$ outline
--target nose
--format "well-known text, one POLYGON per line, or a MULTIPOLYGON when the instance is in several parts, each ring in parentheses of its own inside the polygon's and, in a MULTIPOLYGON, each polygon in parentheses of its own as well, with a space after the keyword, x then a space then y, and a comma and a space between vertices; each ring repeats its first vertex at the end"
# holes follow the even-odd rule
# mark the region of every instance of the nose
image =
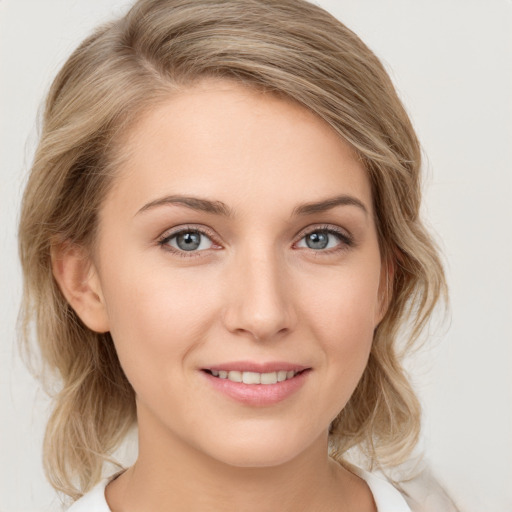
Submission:
POLYGON ((270 250, 265 251, 260 249, 257 254, 239 255, 236 262, 230 270, 229 276, 226 281, 227 299, 223 318, 225 326, 230 332, 240 335, 247 335, 259 341, 275 339, 293 330, 297 321, 297 315, 293 300, 292 286, 284 263, 270 250))

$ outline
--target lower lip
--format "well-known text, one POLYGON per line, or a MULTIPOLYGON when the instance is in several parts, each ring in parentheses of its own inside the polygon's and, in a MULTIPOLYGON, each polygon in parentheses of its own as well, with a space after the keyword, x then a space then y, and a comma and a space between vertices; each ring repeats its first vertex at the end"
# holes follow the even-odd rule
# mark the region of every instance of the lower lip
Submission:
POLYGON ((229 379, 221 379, 203 371, 202 373, 216 390, 241 403, 252 406, 267 406, 279 403, 287 399, 301 388, 305 382, 310 370, 305 370, 292 378, 284 381, 273 384, 247 384, 230 381, 229 379))

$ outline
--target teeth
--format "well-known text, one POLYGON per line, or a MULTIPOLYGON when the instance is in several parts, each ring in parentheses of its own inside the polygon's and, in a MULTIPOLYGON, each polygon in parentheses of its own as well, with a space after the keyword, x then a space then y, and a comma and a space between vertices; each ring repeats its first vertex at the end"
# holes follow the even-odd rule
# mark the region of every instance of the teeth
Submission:
POLYGON ((211 374, 222 379, 227 379, 237 383, 252 384, 261 384, 266 385, 284 381, 292 378, 299 372, 282 370, 275 372, 264 373, 252 372, 231 371, 217 370, 211 370, 211 374))
POLYGON ((273 384, 277 383, 278 375, 277 377, 277 372, 272 372, 270 373, 262 373, 261 376, 261 384, 273 384))
POLYGON ((243 383, 248 384, 260 384, 261 382, 261 374, 254 372, 243 372, 242 375, 242 379, 243 383))
POLYGON ((239 371, 229 371, 227 376, 228 380, 230 380, 234 382, 243 382, 243 373, 239 371))

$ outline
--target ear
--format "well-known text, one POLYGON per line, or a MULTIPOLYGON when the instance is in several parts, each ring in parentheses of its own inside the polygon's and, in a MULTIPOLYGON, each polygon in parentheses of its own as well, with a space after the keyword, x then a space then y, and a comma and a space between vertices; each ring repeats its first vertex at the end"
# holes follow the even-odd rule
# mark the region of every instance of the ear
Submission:
POLYGON ((378 293, 378 306, 375 318, 375 329, 387 313, 392 298, 393 290, 393 285, 395 270, 395 264, 391 257, 387 257, 382 260, 378 293))
POLYGON ((82 247, 69 243, 61 243, 54 246, 51 253, 53 274, 61 291, 69 304, 88 328, 96 332, 109 332, 109 325, 105 302, 102 294, 99 276, 90 258, 82 247))

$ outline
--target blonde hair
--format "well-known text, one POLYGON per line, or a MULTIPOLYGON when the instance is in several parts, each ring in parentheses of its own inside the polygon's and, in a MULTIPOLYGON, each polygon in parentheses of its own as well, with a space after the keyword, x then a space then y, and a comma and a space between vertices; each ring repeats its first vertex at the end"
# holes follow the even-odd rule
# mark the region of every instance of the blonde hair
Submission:
POLYGON ((52 274, 52 246, 65 241, 87 247, 94 243, 97 216, 121 155, 122 139, 138 116, 169 96, 170 92, 206 77, 226 78, 292 99, 322 118, 355 150, 367 170, 371 182, 382 257, 393 270, 389 285, 389 309, 376 330, 368 365, 350 401, 329 428, 333 456, 341 461, 348 448, 359 447, 372 465, 391 466, 404 460, 415 446, 420 428, 420 406, 402 366, 402 354, 396 346, 402 327, 409 326, 406 348, 411 348, 425 326, 446 286, 443 271, 434 243, 419 218, 421 150, 408 117, 382 64, 357 36, 327 12, 303 0, 139 0, 124 17, 100 28, 74 51, 54 81, 46 101, 41 137, 23 200, 19 234, 20 255, 24 276, 24 298, 21 312, 22 340, 30 352, 29 329, 34 321, 38 344, 45 367, 60 382, 43 444, 46 474, 54 487, 76 499, 100 480, 103 464, 136 420, 134 393, 121 368, 109 333, 101 334, 88 330, 65 300, 52 274))

